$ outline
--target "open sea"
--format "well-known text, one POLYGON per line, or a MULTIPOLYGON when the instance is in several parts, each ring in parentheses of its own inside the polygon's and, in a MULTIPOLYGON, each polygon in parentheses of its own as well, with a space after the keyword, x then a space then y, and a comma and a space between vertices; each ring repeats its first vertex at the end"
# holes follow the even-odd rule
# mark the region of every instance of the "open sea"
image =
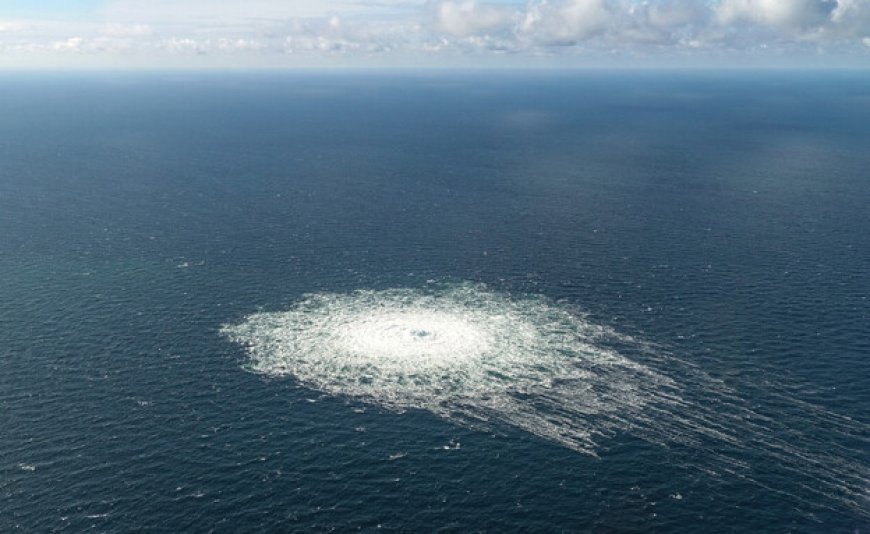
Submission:
POLYGON ((869 532, 870 516, 870 75, 865 72, 419 72, 55 74, 0 74, 0 532, 220 532, 299 531, 508 532, 869 532))

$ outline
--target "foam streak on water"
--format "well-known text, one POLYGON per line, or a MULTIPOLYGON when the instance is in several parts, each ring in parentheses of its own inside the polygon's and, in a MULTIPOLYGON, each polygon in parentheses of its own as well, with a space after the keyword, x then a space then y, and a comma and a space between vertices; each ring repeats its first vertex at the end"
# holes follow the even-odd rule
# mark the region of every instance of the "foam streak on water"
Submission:
MULTIPOLYGON (((803 443, 819 442, 809 449, 791 444, 788 430, 750 408, 735 392, 683 361, 651 350, 633 339, 592 323, 574 309, 537 296, 508 296, 475 284, 455 284, 421 289, 396 289, 345 294, 322 293, 309 295, 286 311, 251 315, 241 324, 224 326, 223 333, 248 348, 250 370, 273 376, 291 375, 310 388, 398 410, 419 408, 468 426, 490 428, 505 423, 593 456, 602 439, 625 431, 654 443, 702 448, 711 455, 699 468, 715 476, 728 474, 763 484, 744 457, 761 457, 803 477, 802 489, 860 510, 867 504, 868 468, 849 451, 839 454, 811 435, 800 436, 803 443), (687 387, 705 393, 704 403, 687 401, 687 387), (624 356, 617 347, 644 353, 643 364, 624 356)), ((848 437, 866 435, 859 424, 811 407, 804 407, 809 426, 824 419, 829 432, 848 437)), ((796 406, 799 401, 790 397, 783 400, 796 406)))

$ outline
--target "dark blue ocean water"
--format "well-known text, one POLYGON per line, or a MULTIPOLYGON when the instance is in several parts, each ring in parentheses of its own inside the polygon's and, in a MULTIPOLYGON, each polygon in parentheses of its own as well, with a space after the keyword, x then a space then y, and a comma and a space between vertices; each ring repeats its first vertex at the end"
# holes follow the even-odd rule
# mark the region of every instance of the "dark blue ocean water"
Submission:
MULTIPOLYGON (((870 530, 868 446, 870 403, 870 76, 858 73, 586 73, 85 74, 5 74, 0 77, 0 532, 252 531, 269 530, 511 531, 846 532, 870 530), (624 354, 680 383, 686 414, 704 413, 703 424, 741 438, 688 444, 651 442, 641 427, 601 436, 595 455, 579 453, 505 423, 486 430, 462 426, 424 410, 397 411, 301 387, 292 377, 270 378, 246 370, 247 352, 219 332, 256 311, 285 311, 307 293, 425 287, 430 281, 481 283, 503 295, 538 295, 575 306, 592 321, 656 347, 624 354)), ((678 413, 650 414, 648 420, 683 417, 678 413)))

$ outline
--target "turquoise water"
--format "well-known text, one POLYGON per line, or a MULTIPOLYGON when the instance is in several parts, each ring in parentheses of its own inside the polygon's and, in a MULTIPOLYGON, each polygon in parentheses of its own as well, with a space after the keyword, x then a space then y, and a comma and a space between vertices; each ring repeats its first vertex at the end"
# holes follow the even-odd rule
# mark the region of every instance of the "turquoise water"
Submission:
POLYGON ((870 420, 870 273, 870 79, 859 73, 605 73, 580 74, 296 74, 3 75, 0 92, 0 531, 217 531, 292 530, 759 531, 840 532, 867 530, 870 420))

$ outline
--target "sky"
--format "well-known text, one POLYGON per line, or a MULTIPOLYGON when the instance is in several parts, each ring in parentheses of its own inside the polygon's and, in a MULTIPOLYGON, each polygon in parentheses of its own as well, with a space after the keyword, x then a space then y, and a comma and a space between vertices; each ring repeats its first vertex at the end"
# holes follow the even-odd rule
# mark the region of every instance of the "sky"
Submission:
POLYGON ((870 0, 182 0, 0 0, 0 69, 243 69, 355 67, 484 68, 639 67, 870 68, 870 0))

